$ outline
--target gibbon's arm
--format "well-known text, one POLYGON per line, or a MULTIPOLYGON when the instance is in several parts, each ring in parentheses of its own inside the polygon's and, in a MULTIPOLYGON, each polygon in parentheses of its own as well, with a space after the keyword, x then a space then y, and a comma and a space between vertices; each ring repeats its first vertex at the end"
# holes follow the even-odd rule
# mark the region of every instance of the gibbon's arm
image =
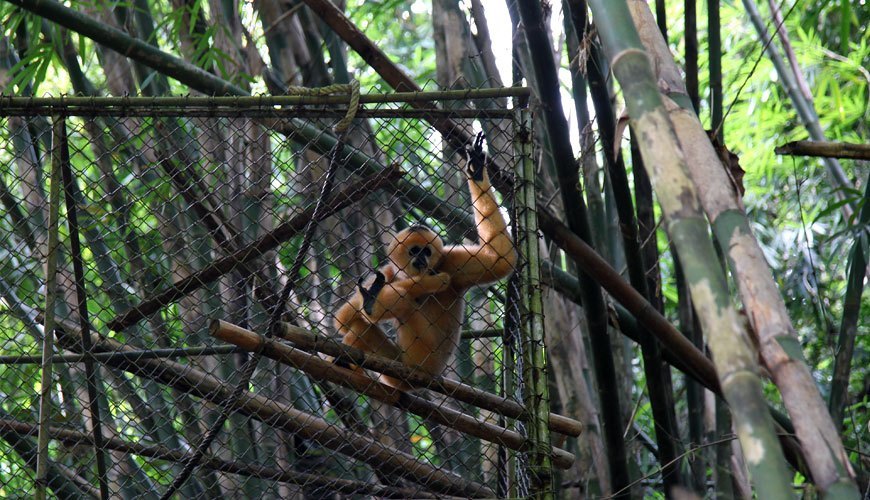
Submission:
POLYGON ((510 275, 514 269, 517 259, 517 253, 508 232, 506 223, 500 212, 499 207, 492 193, 491 184, 485 168, 481 168, 476 181, 474 173, 469 174, 469 188, 479 241, 478 245, 458 245, 445 247, 443 261, 439 269, 451 275, 451 286, 458 289, 465 289, 477 285, 493 282, 510 275))
POLYGON ((364 309, 364 313, 369 322, 376 323, 388 319, 406 317, 420 307, 416 301, 420 296, 438 293, 447 289, 451 283, 451 276, 444 272, 432 275, 421 275, 385 283, 382 289, 369 289, 369 294, 375 294, 375 298, 370 304, 370 309, 364 309))

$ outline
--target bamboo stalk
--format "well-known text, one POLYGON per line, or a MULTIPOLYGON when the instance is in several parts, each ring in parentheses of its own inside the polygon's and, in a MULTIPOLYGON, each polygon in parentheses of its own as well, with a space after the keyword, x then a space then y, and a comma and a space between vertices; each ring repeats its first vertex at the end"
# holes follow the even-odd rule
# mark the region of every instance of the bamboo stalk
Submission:
POLYGON ((684 35, 685 57, 686 65, 685 69, 686 81, 686 85, 691 102, 696 113, 700 111, 699 87, 698 46, 697 13, 697 0, 684 0, 684 20, 685 30, 684 35))
POLYGON ((651 166, 651 179, 666 220, 666 227, 678 251, 703 329, 708 338, 723 391, 734 412, 735 425, 754 477, 759 497, 773 499, 790 498, 791 476, 787 468, 764 397, 754 353, 735 309, 731 304, 724 275, 718 266, 709 266, 716 261, 716 254, 707 232, 707 225, 677 137, 658 90, 656 77, 631 18, 626 2, 593 0, 590 4, 599 29, 599 34, 615 75, 622 88, 645 165, 651 166))
MULTIPOLYGON (((256 464, 225 460, 212 455, 207 455, 202 459, 201 466, 212 470, 272 481, 281 482, 352 495, 357 494, 366 494, 379 497, 396 498, 436 498, 417 489, 383 486, 359 481, 329 477, 256 464)), ((159 445, 145 445, 112 437, 105 437, 103 444, 106 449, 144 457, 178 463, 184 463, 192 453, 175 450, 159 445)), ((75 430, 57 427, 49 427, 48 434, 52 439, 71 445, 94 445, 92 436, 75 430)), ((33 435, 39 430, 37 425, 13 419, 0 418, 0 432, 9 431, 25 436, 33 435)))
MULTIPOLYGON (((289 405, 277 402, 259 394, 247 392, 239 401, 234 410, 246 415, 254 417, 269 425, 312 441, 328 449, 333 450, 419 484, 436 493, 469 497, 492 497, 495 493, 483 485, 462 478, 452 473, 440 470, 408 454, 385 445, 375 439, 340 428, 314 415, 297 410, 289 405)), ((227 401, 233 393, 234 387, 225 381, 190 366, 163 359, 132 360, 123 358, 113 358, 107 365, 124 370, 132 374, 157 381, 185 393, 189 393, 217 404, 227 401)), ((65 349, 80 351, 79 330, 75 325, 63 320, 59 324, 58 339, 65 349)), ((91 339, 96 351, 128 351, 132 349, 122 343, 91 333, 91 339)))
POLYGON ((54 348, 55 309, 58 291, 57 286, 57 256, 59 249, 59 231, 60 197, 62 181, 61 167, 62 159, 61 148, 66 146, 59 138, 63 132, 65 117, 57 114, 53 119, 53 138, 51 154, 51 164, 48 224, 48 246, 46 254, 45 281, 45 317, 42 342, 38 429, 36 474, 34 480, 36 488, 35 497, 39 500, 46 499, 46 479, 48 471, 49 437, 47 430, 51 420, 52 368, 51 360, 54 348))
MULTIPOLYGON (((603 73, 604 62, 601 55, 600 44, 593 40, 589 45, 589 54, 586 66, 589 87, 596 113, 600 138, 605 152, 603 156, 608 173, 616 209, 630 283, 648 301, 652 296, 649 291, 638 233, 638 222, 635 218, 633 202, 627 174, 619 142, 615 136, 617 129, 616 118, 610 98, 610 88, 607 77, 603 73)), ((662 475, 667 491, 682 483, 680 467, 681 448, 675 438, 677 436, 675 406, 670 372, 663 363, 660 344, 647 332, 643 332, 640 343, 644 369, 658 447, 661 452, 662 475)), ((567 1, 576 31, 584 33, 588 30, 586 18, 586 2, 577 0, 567 1)), ((635 164, 633 168, 635 172, 643 166, 635 164)))
MULTIPOLYGON (((689 342, 689 350, 676 349, 663 351, 663 356, 667 362, 687 375, 700 382, 709 390, 721 396, 722 391, 712 362, 689 342), (701 368, 700 372, 688 364, 689 360, 701 368)), ((810 476, 803 460, 803 454, 797 442, 793 437, 794 431, 790 420, 776 409, 767 407, 777 424, 777 434, 789 460, 794 468, 809 478, 810 476)), ((554 267, 552 263, 546 261, 541 264, 544 269, 543 278, 544 283, 560 292, 577 304, 581 305, 579 284, 575 278, 559 268, 554 267)), ((636 325, 641 322, 637 313, 620 304, 616 304, 618 319, 618 327, 621 333, 639 344, 642 337, 636 325)), ((597 255, 593 252, 585 254, 582 248, 582 240, 573 235, 572 248, 560 247, 568 253, 577 250, 572 258, 583 260, 584 256, 597 255)), ((649 329, 657 335, 675 335, 682 336, 675 328, 662 317, 661 320, 674 332, 666 332, 649 329)), ((655 318, 658 313, 648 302, 642 312, 655 318)), ((590 263, 594 265, 594 260, 590 263)))
POLYGON ((534 497, 545 500, 554 498, 553 485, 553 465, 559 466, 556 460, 552 460, 549 452, 551 440, 549 429, 549 396, 541 288, 539 242, 535 190, 535 166, 532 160, 531 115, 528 111, 521 113, 520 121, 515 130, 514 148, 520 156, 517 175, 520 180, 517 206, 522 222, 516 230, 518 243, 522 245, 525 273, 520 273, 521 285, 525 291, 520 302, 521 319, 526 335, 522 336, 524 360, 523 368, 524 398, 528 412, 532 415, 528 429, 533 451, 529 465, 534 472, 530 478, 534 497))
MULTIPOLYGON (((486 409, 507 417, 527 421, 529 417, 522 405, 510 399, 495 395, 442 376, 433 377, 426 373, 412 368, 400 362, 365 352, 352 346, 345 345, 331 338, 314 334, 307 330, 287 323, 280 323, 276 336, 294 343, 300 349, 320 352, 333 357, 340 361, 359 366, 400 379, 414 387, 425 388, 451 397, 460 401, 486 409)), ((580 422, 565 416, 549 413, 550 430, 574 437, 579 436, 583 429, 580 422)))
MULTIPOLYGON (((108 322, 106 326, 115 331, 120 331, 176 301, 198 288, 217 279, 244 264, 260 257, 270 250, 296 235, 304 229, 306 223, 313 215, 314 208, 309 208, 289 220, 250 244, 216 261, 149 298, 145 299, 139 304, 108 322)), ((396 180, 403 173, 397 168, 387 168, 354 184, 324 200, 323 211, 324 216, 332 214, 362 199, 367 195, 396 180)))
MULTIPOLYGON (((688 171, 720 246, 727 251, 728 261, 751 325, 758 338, 761 356, 781 393, 783 401, 791 416, 813 479, 821 490, 830 495, 858 495, 850 464, 837 431, 802 353, 782 298, 763 253, 751 231, 749 222, 723 164, 688 102, 686 90, 677 67, 664 41, 651 26, 652 16, 644 2, 632 0, 632 15, 641 32, 642 39, 655 61, 656 81, 667 81, 669 95, 678 102, 669 101, 666 105, 680 143, 688 161, 683 164, 688 171)), ((772 483, 766 472, 759 481, 759 471, 747 451, 748 463, 754 475, 757 487, 772 483)), ((735 424, 740 430, 742 408, 737 408, 726 390, 726 397, 732 409, 735 424)), ((754 369, 748 361, 740 370, 754 369)), ((710 333, 705 325, 705 333, 710 333)))
MULTIPOLYGON (((554 59, 550 55, 550 44, 539 0, 518 0, 517 5, 523 24, 529 51, 540 56, 531 58, 531 67, 526 70, 532 74, 537 96, 541 103, 541 118, 546 132, 558 178, 558 184, 567 223, 570 229, 588 244, 594 245, 585 203, 576 186, 580 185, 577 165, 570 141, 569 128, 561 106, 560 88, 554 59)), ((630 475, 628 471, 619 392, 610 340, 607 334, 607 315, 600 284, 588 278, 581 268, 578 278, 581 284, 583 308, 593 354, 592 359, 603 418, 601 422, 607 448, 607 455, 611 472, 612 490, 629 494, 630 475)))
POLYGON ((859 144, 839 142, 821 141, 794 141, 775 148, 775 154, 798 156, 825 157, 862 160, 870 160, 870 144, 859 144))
POLYGON ((707 6, 708 28, 709 77, 710 87, 710 128, 716 132, 716 136, 720 143, 724 144, 724 130, 722 72, 722 48, 721 35, 720 4, 719 0, 706 0, 707 6))
MULTIPOLYGON (((855 235, 855 239, 850 255, 850 261, 842 315, 837 344, 837 352, 834 363, 828 404, 834 424, 841 429, 848 392, 850 374, 858 328, 865 277, 868 261, 867 233, 863 230, 855 235)), ((870 222, 870 175, 865 184, 864 201, 860 212, 857 228, 865 228, 870 222)))
MULTIPOLYGON (((477 420, 470 416, 449 408, 441 406, 415 395, 394 389, 357 371, 342 367, 325 360, 237 326, 220 320, 213 320, 210 326, 211 335, 222 340, 239 346, 251 352, 260 352, 265 356, 303 371, 319 380, 324 380, 344 386, 390 405, 413 413, 464 433, 520 451, 529 451, 528 441, 520 434, 495 425, 477 420)), ((572 465, 574 458, 569 452, 553 447, 550 452, 556 465, 562 468, 568 468, 572 465)))
POLYGON ((87 304, 87 293, 85 288, 84 261, 80 240, 78 219, 74 193, 76 188, 70 161, 68 140, 65 119, 61 118, 54 125, 53 141, 57 141, 58 155, 58 166, 61 172, 67 216, 67 224, 69 232, 71 253, 74 275, 74 285, 77 304, 77 313, 80 326, 80 340, 82 352, 87 355, 84 362, 87 393, 87 404, 91 429, 95 444, 94 448, 96 471, 101 499, 106 500, 109 496, 107 473, 107 463, 104 451, 101 445, 103 437, 102 430, 101 388, 102 380, 90 355, 92 351, 89 314, 87 304))
POLYGON ((686 369, 697 378, 708 382, 708 387, 719 389, 714 368, 708 358, 687 339, 636 290, 629 285, 616 270, 611 267, 603 258, 559 221, 539 208, 539 218, 542 227, 546 225, 554 242, 597 281, 644 326, 659 339, 670 354, 681 359, 686 369))

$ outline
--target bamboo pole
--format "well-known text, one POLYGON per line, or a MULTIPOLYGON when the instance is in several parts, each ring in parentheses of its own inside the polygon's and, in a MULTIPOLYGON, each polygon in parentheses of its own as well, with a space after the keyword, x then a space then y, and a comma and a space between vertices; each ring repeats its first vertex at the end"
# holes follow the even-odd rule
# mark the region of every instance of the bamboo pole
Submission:
MULTIPOLYGON (((487 487, 433 467, 406 453, 386 446, 375 439, 340 428, 314 415, 297 410, 289 405, 277 402, 259 394, 247 392, 233 410, 254 417, 269 425, 317 443, 325 448, 333 450, 419 484, 436 493, 469 497, 490 497, 495 494, 487 487)), ((234 387, 225 381, 190 366, 159 358, 142 360, 135 360, 124 358, 113 358, 105 364, 126 371, 134 375, 157 381, 179 391, 197 396, 217 404, 225 402, 233 393, 234 387)), ((67 350, 80 351, 79 329, 68 321, 59 321, 58 340, 67 350)), ((133 349, 117 341, 92 333, 91 338, 95 351, 129 351, 133 349)))
POLYGON ((80 342, 82 352, 87 356, 84 361, 89 421, 95 444, 94 448, 96 471, 101 499, 106 500, 109 496, 107 472, 107 463, 104 451, 101 445, 103 437, 102 428, 101 390, 102 380, 93 359, 88 355, 92 354, 92 344, 90 332, 90 323, 85 285, 83 250, 80 243, 79 226, 74 194, 76 180, 73 176, 72 167, 70 163, 68 139, 65 119, 60 119, 55 123, 53 140, 58 142, 58 163, 63 184, 66 214, 74 276, 74 285, 77 304, 77 314, 80 326, 80 342))
POLYGON ((554 499, 553 480, 553 465, 559 465, 550 459, 549 398, 541 288, 539 242, 535 190, 535 166, 532 161, 531 114, 526 111, 521 113, 519 123, 515 125, 515 148, 520 157, 518 164, 517 177, 520 181, 516 206, 522 223, 517 230, 517 239, 523 250, 524 265, 520 273, 521 285, 524 291, 519 302, 522 330, 526 333, 520 337, 524 359, 523 367, 524 401, 531 417, 529 423, 529 434, 534 453, 530 457, 530 467, 533 472, 530 477, 532 497, 539 499, 554 499))
MULTIPOLYGON (((858 496, 852 470, 838 433, 806 362, 783 301, 762 251, 750 228, 750 224, 727 172, 728 167, 723 164, 693 110, 679 71, 664 41, 654 28, 651 12, 645 2, 632 0, 630 4, 634 23, 638 26, 642 41, 655 61, 658 81, 667 82, 667 91, 674 100, 666 103, 678 140, 687 159, 686 165, 720 246, 724 249, 752 328, 758 337, 761 356, 782 395, 783 401, 791 416, 809 468, 818 487, 828 495, 858 496)), ((735 413, 734 419, 739 428, 740 420, 735 413)), ((729 401, 733 412, 740 411, 729 401)), ((751 467, 751 457, 746 454, 751 467)))
MULTIPOLYGON (((848 392, 850 374, 861 311, 861 302, 868 262, 868 258, 867 231, 856 233, 849 259, 849 269, 847 277, 847 283, 837 344, 837 351, 834 363, 828 405, 833 421, 837 428, 841 428, 848 392)), ((866 228, 870 221, 870 174, 865 182, 864 199, 857 223, 857 228, 866 228)))
POLYGON ((57 257, 59 246, 60 195, 62 182, 61 165, 62 160, 61 147, 66 145, 60 139, 66 117, 57 114, 53 119, 53 137, 51 155, 51 169, 49 195, 48 246, 46 254, 45 281, 45 318, 43 331, 41 361, 41 373, 39 397, 39 421, 37 445, 37 459, 35 481, 35 499, 42 500, 46 499, 46 479, 48 471, 49 435, 47 431, 51 418, 52 358, 54 346, 55 311, 57 296, 57 257))
MULTIPOLYGON (((400 362, 365 352, 352 346, 345 345, 331 338, 317 335, 306 330, 286 323, 281 323, 275 336, 292 342, 298 347, 304 350, 313 350, 333 357, 340 361, 359 366, 403 380, 413 387, 428 389, 446 395, 463 402, 512 418, 527 421, 529 417, 522 405, 510 399, 495 395, 442 376, 434 377, 424 372, 412 368, 400 362)), ((583 429, 582 422, 560 415, 549 413, 550 430, 574 437, 579 436, 583 429)))
POLYGON ((863 160, 870 160, 870 144, 859 144, 839 142, 821 141, 794 141, 775 148, 775 153, 782 155, 822 157, 863 160))
MULTIPOLYGON (((370 397, 470 435, 520 451, 530 451, 529 442, 520 434, 492 424, 480 421, 468 415, 434 403, 415 395, 394 389, 357 371, 342 367, 300 350, 221 320, 213 320, 210 326, 211 335, 222 340, 239 346, 251 352, 258 352, 269 358, 303 371, 316 379, 329 381, 352 389, 370 397)), ((572 454, 558 448, 551 448, 550 452, 556 465, 564 469, 569 468, 573 463, 574 458, 572 454)))
POLYGON ((713 355, 724 395, 734 411, 735 425, 756 484, 759 497, 769 499, 790 498, 791 475, 787 468, 764 397, 754 352, 736 311, 731 304, 724 275, 719 267, 709 265, 717 260, 695 187, 689 175, 687 164, 666 109, 659 93, 656 79, 625 2, 592 0, 590 4, 599 29, 599 34, 614 73, 622 88, 645 165, 651 166, 651 179, 666 221, 666 227, 679 253, 696 308, 713 355))
MULTIPOLYGON (((201 465, 212 470, 319 489, 351 495, 366 494, 378 497, 395 498, 435 498, 435 496, 415 489, 384 486, 353 480, 336 478, 267 466, 227 460, 211 455, 206 455, 202 460, 201 465)), ((105 437, 103 444, 108 449, 138 456, 178 463, 183 463, 188 459, 191 453, 171 449, 161 445, 146 445, 113 437, 105 437)), ((59 427, 48 427, 48 434, 52 439, 74 446, 84 445, 94 446, 93 438, 86 433, 59 427)), ((30 436, 41 430, 37 425, 13 419, 0 418, 0 432, 10 431, 22 436, 30 436)))

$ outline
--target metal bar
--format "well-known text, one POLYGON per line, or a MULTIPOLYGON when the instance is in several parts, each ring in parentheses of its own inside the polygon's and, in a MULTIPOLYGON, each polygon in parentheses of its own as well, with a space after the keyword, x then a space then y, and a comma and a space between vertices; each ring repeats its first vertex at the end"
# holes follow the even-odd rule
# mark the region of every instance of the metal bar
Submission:
MULTIPOLYGON (((69 116, 93 117, 97 116, 152 117, 241 117, 264 118, 289 117, 298 118, 340 118, 346 115, 346 108, 316 109, 295 106, 278 108, 240 107, 236 108, 228 107, 168 107, 154 108, 137 106, 129 108, 111 107, 62 107, 64 113, 69 116)), ((486 119, 511 118, 515 111, 511 109, 486 109, 482 110, 466 109, 449 110, 441 109, 383 109, 360 109, 357 113, 356 118, 453 118, 486 119)), ((0 116, 49 116, 58 112, 59 107, 11 107, 7 108, 0 106, 0 116)))
MULTIPOLYGON (((50 359, 50 363, 72 363, 83 362, 87 358, 102 362, 114 361, 123 359, 128 360, 163 358, 168 359, 187 357, 230 354, 247 352, 233 345, 219 345, 217 346, 208 346, 181 348, 147 349, 141 350, 110 352, 98 352, 90 355, 80 354, 65 354, 53 355, 50 359)), ((11 365, 32 364, 42 362, 42 357, 38 355, 32 356, 0 356, 0 365, 11 365)))
MULTIPOLYGON (((274 96, 175 96, 153 97, 84 97, 80 96, 38 97, 0 96, 0 110, 7 107, 65 107, 69 106, 100 107, 112 106, 122 108, 141 106, 146 107, 186 106, 197 105, 212 107, 218 106, 237 107, 277 106, 321 104, 346 104, 349 98, 346 94, 325 96, 308 96, 296 95, 274 96)), ((402 103, 459 100, 489 99, 507 97, 525 97, 530 95, 530 89, 526 87, 504 87, 500 88, 474 89, 366 94, 360 94, 360 104, 377 103, 402 103)))
POLYGON ((61 136, 65 118, 56 115, 53 119, 53 137, 51 155, 51 166, 49 196, 48 235, 48 246, 46 256, 45 297, 45 315, 43 325, 42 352, 39 358, 41 369, 37 450, 37 459, 35 483, 35 499, 40 500, 46 499, 46 482, 48 470, 48 449, 49 435, 48 428, 51 418, 52 359, 54 347, 55 309, 57 294, 57 256, 59 245, 60 190, 62 182, 61 166, 62 160, 61 150, 62 144, 61 136))
MULTIPOLYGON (((101 116, 118 117, 184 117, 188 118, 199 117, 302 118, 342 118, 346 112, 344 108, 324 109, 314 109, 298 107, 286 107, 270 109, 244 108, 164 108, 152 109, 139 107, 127 109, 115 108, 98 108, 70 107, 62 111, 68 116, 92 117, 101 116)), ((430 118, 509 119, 515 111, 509 109, 473 110, 466 109, 458 110, 428 109, 360 109, 357 113, 357 118, 417 118, 421 119, 430 118)), ((45 107, 31 108, 26 107, 6 108, 0 107, 0 116, 49 116, 57 112, 58 108, 45 107)))
POLYGON ((106 469, 106 459, 102 445, 103 443, 101 413, 97 383, 97 374, 92 351, 92 343, 86 296, 83 258, 79 234, 76 205, 73 186, 74 180, 69 157, 68 142, 65 119, 61 116, 56 123, 58 146, 60 150, 60 166, 62 174, 69 232, 71 253, 74 271, 74 277, 81 334, 81 346, 84 357, 88 398, 99 486, 102 500, 109 499, 106 469))

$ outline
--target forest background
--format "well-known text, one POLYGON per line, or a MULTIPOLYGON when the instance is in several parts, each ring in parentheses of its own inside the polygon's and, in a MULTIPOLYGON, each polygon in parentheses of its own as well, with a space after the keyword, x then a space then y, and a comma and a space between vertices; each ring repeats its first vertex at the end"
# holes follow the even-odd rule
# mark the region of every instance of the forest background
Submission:
MULTIPOLYGON (((651 4, 705 129, 714 129, 744 170, 742 204, 783 299, 809 370, 825 403, 830 405, 844 448, 866 491, 870 460, 870 294, 861 291, 867 277, 870 164, 867 160, 831 160, 776 154, 776 146, 806 139, 868 144, 870 80, 870 8, 865 1, 701 2, 692 1, 651 4), (846 363, 845 379, 834 375, 846 363), (721 24, 710 23, 713 7, 721 24)), ((614 269, 625 270, 629 264, 619 228, 619 193, 605 164, 616 131, 638 213, 641 247, 655 255, 650 293, 668 318, 690 336, 698 329, 662 218, 661 206, 637 192, 637 154, 629 145, 629 130, 614 126, 627 101, 616 79, 606 78, 604 86, 611 94, 610 120, 599 119, 608 108, 599 106, 586 64, 595 52, 594 38, 578 38, 574 14, 586 2, 536 3, 546 29, 547 53, 519 27, 521 3, 441 0, 427 1, 339 1, 338 8, 405 73, 426 90, 497 87, 523 83, 550 103, 560 102, 589 212, 592 241, 614 269), (557 66, 558 97, 548 93, 534 58, 552 56, 557 66)), ((283 85, 321 86, 357 78, 364 92, 389 92, 395 87, 346 43, 303 2, 212 0, 136 0, 130 4, 71 2, 66 4, 255 94, 273 93, 283 85)), ((611 402, 598 399, 600 380, 586 326, 588 320, 563 288, 548 298, 546 311, 554 408, 582 420, 589 431, 569 448, 579 456, 576 467, 557 477, 566 498, 575 489, 591 495, 620 491, 618 467, 627 467, 633 486, 653 495, 669 483, 661 474, 665 451, 656 431, 644 355, 638 345, 616 334, 610 336, 626 464, 616 465, 606 451, 615 445, 601 423, 611 402)), ((0 90, 5 95, 185 95, 193 88, 123 58, 77 33, 5 2, 0 4, 0 90)), ((716 428, 714 414, 725 411, 711 394, 673 371, 674 441, 684 478, 678 482, 703 492, 714 479, 719 450, 732 444, 730 429, 716 428)), ((566 212, 558 187, 559 167, 543 133, 549 130, 537 98, 533 98, 542 197, 559 216, 566 212)), ((7 296, 0 309, 8 329, 18 321, 7 296)), ((765 383, 766 400, 784 411, 776 386, 765 383)), ((568 264, 570 256, 546 240, 552 261, 568 264)), ((800 473, 791 478, 797 490, 813 491, 800 473)), ((749 481, 735 465, 733 485, 748 487, 749 481)), ((4 264, 2 274, 14 283, 17 271, 4 264)), ((8 381, 7 394, 19 392, 20 380, 8 381)), ((4 216, 0 224, 14 225, 4 216)))

